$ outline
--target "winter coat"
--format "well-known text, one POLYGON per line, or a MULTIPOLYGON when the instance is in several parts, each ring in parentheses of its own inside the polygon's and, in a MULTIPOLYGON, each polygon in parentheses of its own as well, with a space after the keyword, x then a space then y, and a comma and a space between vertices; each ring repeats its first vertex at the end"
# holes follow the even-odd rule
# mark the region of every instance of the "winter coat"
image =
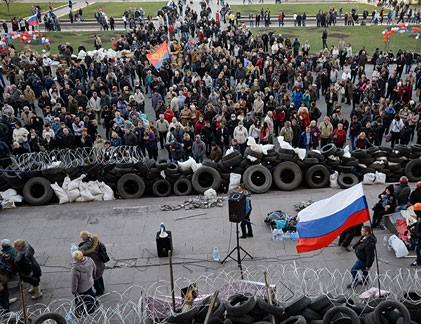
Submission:
POLYGON ((202 158, 203 160, 206 156, 206 147, 205 143, 201 140, 197 142, 198 141, 194 140, 192 146, 192 154, 195 159, 202 158))
POLYGON ((41 269, 37 261, 35 260, 34 255, 35 252, 31 245, 30 246, 27 242, 24 247, 20 250, 16 250, 15 264, 16 264, 19 273, 21 277, 41 277, 41 269))
MULTIPOLYGON (((80 251, 82 252, 84 256, 86 256, 90 258, 94 261, 96 267, 94 275, 95 280, 99 278, 103 275, 105 269, 105 265, 103 261, 100 259, 99 254, 99 248, 100 244, 102 244, 99 239, 95 234, 92 238, 86 241, 81 242, 78 246, 80 251)), ((88 289, 84 290, 85 291, 88 289)))
POLYGON ((376 237, 372 234, 366 237, 361 237, 353 246, 357 258, 362 261, 365 261, 366 265, 366 268, 371 268, 372 265, 374 261, 375 253, 375 245, 377 241, 376 237))
POLYGON ((80 262, 73 262, 71 270, 71 289, 73 295, 81 294, 89 290, 93 286, 94 282, 94 277, 97 269, 95 263, 92 259, 88 257, 84 257, 84 259, 80 262))

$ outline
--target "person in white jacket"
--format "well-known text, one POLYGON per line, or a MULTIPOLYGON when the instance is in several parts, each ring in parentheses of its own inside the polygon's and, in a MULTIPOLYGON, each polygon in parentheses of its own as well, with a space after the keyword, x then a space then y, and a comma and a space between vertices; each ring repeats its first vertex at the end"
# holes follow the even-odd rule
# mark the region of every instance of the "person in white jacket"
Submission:
POLYGON ((99 125, 101 122, 101 100, 97 93, 98 92, 94 92, 93 91, 92 96, 89 100, 89 104, 95 113, 95 117, 99 125))
POLYGON ((236 139, 239 145, 241 155, 242 154, 243 155, 245 151, 246 147, 247 140, 248 136, 248 132, 247 128, 243 126, 243 122, 241 121, 239 121, 233 132, 233 138, 236 139))
POLYGON ((22 126, 18 123, 15 124, 15 130, 14 128, 12 136, 13 138, 13 142, 19 143, 22 147, 24 147, 28 152, 32 151, 30 149, 30 146, 28 140, 29 131, 25 128, 21 127, 22 126))

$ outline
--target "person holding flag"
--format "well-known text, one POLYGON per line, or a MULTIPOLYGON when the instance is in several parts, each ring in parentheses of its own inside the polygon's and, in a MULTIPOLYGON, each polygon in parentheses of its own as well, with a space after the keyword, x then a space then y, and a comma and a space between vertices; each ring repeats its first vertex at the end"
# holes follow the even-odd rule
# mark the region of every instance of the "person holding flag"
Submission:
POLYGON ((35 14, 27 19, 26 22, 28 25, 29 26, 37 26, 39 24, 38 19, 38 15, 36 12, 35 14))

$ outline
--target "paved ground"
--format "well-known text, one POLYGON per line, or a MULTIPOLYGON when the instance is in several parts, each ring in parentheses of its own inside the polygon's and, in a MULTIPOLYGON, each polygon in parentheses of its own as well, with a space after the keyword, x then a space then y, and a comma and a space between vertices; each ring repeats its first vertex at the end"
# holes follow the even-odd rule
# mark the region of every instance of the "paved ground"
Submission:
MULTIPOLYGON (((87 230, 98 234, 106 245, 112 260, 104 276, 107 291, 117 290, 121 292, 133 285, 148 287, 160 280, 169 280, 168 258, 157 258, 155 236, 162 221, 173 234, 174 256, 174 278, 196 278, 206 272, 219 272, 234 267, 236 262, 230 261, 223 265, 212 261, 212 252, 214 245, 219 247, 222 259, 235 245, 235 225, 228 221, 228 208, 226 202, 223 208, 200 210, 160 212, 160 204, 182 203, 187 197, 151 198, 146 197, 138 200, 120 200, 109 202, 77 203, 62 206, 54 205, 39 207, 20 207, 16 209, 2 211, 0 215, 0 238, 16 239, 21 238, 29 241, 36 250, 36 256, 42 266, 43 274, 41 282, 44 296, 40 302, 47 305, 50 301, 62 298, 71 298, 70 285, 70 245, 78 242, 80 230, 87 230), (178 220, 174 218, 200 214, 205 215, 178 220)), ((255 259, 245 259, 244 263, 250 270, 268 266, 294 264, 300 267, 319 269, 325 267, 332 270, 338 269, 342 272, 350 268, 355 260, 354 254, 344 251, 334 243, 325 249, 313 253, 297 254, 294 241, 272 241, 270 230, 262 221, 268 212, 280 209, 295 214, 293 204, 303 200, 311 199, 316 200, 329 197, 338 190, 326 188, 321 190, 302 189, 291 192, 274 191, 263 195, 252 195, 253 206, 252 220, 254 224, 254 238, 241 240, 241 244, 255 259)), ((377 230, 380 270, 407 268, 412 259, 398 259, 382 245, 384 230, 377 230)), ((370 206, 375 203, 377 194, 383 189, 383 185, 365 186, 365 191, 370 206)), ((110 300, 105 295, 102 302, 106 303, 110 300)), ((12 308, 16 309, 20 304, 14 304, 12 308)), ((12 290, 12 295, 16 294, 16 290, 12 290)))

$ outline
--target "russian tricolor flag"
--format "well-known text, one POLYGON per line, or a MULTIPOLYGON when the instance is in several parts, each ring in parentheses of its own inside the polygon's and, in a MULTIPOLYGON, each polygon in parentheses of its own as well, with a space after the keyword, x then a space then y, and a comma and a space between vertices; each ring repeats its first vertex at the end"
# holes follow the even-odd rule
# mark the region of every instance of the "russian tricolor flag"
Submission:
POLYGON ((32 16, 27 19, 26 22, 27 22, 29 26, 34 26, 38 25, 38 18, 37 14, 36 14, 32 16))
POLYGON ((364 195, 362 183, 360 183, 335 195, 327 199, 318 201, 312 204, 298 213, 298 217, 297 230, 299 235, 299 239, 296 248, 298 253, 308 252, 320 249, 327 246, 332 242, 346 229, 364 222, 370 220, 370 215, 365 195, 364 195))

